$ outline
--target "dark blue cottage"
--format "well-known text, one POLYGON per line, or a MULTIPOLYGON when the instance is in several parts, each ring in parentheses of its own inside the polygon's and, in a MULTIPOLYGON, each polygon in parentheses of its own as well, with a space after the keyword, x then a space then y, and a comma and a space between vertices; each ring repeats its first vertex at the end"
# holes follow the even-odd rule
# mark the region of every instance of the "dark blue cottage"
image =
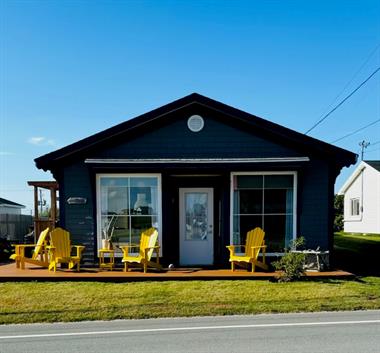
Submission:
POLYGON ((60 224, 72 233, 73 240, 86 246, 85 260, 97 262, 97 249, 101 247, 102 239, 109 238, 116 244, 137 243, 142 230, 153 226, 158 229, 163 263, 174 263, 180 265, 227 265, 228 253, 225 246, 232 243, 241 245, 247 231, 257 226, 265 229, 269 255, 281 253, 286 245, 298 235, 305 236, 309 248, 332 249, 332 235, 334 182, 342 167, 355 163, 357 156, 350 152, 299 133, 195 93, 36 159, 37 168, 50 170, 59 184, 60 202, 60 224), (85 203, 69 202, 77 197, 85 199, 85 203))

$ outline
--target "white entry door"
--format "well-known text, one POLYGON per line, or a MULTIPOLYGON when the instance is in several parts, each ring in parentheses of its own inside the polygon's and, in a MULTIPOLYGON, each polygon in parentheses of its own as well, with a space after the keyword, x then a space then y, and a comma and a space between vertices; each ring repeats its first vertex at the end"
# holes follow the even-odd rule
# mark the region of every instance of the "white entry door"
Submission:
POLYGON ((212 265, 214 256, 213 251, 213 188, 179 188, 179 211, 180 217, 179 221, 180 245, 180 265, 212 265))

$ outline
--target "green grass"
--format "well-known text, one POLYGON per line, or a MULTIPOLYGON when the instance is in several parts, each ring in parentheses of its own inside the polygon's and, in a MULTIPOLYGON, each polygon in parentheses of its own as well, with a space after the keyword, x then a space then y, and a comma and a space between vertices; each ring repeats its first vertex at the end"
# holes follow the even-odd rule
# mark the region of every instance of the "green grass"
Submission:
POLYGON ((336 267, 350 271, 360 275, 380 275, 380 265, 379 261, 380 249, 380 234, 351 234, 340 232, 335 234, 334 241, 334 249, 335 267, 336 267))
POLYGON ((274 283, 266 281, 210 281, 119 283, 75 282, 41 283, 0 283, 0 324, 43 322, 96 320, 131 319, 166 317, 271 313, 302 312, 342 310, 380 309, 380 278, 368 277, 360 281, 327 280, 323 281, 306 281, 290 283, 274 283))
MULTIPOLYGON (((380 309, 380 276, 378 277, 365 277, 359 280, 341 280, 305 281, 289 283, 275 283, 267 281, 213 281, 118 283, 76 282, 41 283, 37 282, 17 283, 0 283, 0 324, 92 320, 134 319, 164 317, 273 313, 371 309, 380 309)), ((335 265, 340 268, 364 275, 375 274, 380 275, 379 255, 380 251, 380 235, 356 235, 335 233, 335 265)))

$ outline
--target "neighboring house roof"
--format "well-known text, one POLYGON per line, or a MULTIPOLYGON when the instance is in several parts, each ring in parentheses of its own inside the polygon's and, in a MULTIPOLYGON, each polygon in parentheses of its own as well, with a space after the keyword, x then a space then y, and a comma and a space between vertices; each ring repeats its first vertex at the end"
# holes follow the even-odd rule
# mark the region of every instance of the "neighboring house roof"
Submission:
POLYGON ((3 198, 0 198, 0 206, 1 206, 5 207, 3 206, 18 208, 25 208, 25 206, 14 202, 3 198))
POLYGON ((131 134, 136 129, 144 129, 148 123, 161 119, 165 119, 165 116, 178 110, 193 105, 200 105, 208 108, 240 123, 244 124, 247 131, 265 134, 275 140, 290 144, 299 148, 305 149, 311 153, 320 153, 325 158, 331 159, 338 167, 349 166, 355 163, 357 158, 356 154, 324 142, 269 121, 214 100, 196 93, 193 93, 189 95, 151 111, 112 127, 55 151, 35 159, 36 166, 40 169, 51 170, 63 161, 74 157, 94 148, 98 147, 110 140, 110 139, 119 137, 123 134, 130 134, 131 137, 137 137, 131 134))
POLYGON ((380 172, 380 160, 366 160, 365 163, 366 163, 375 169, 380 172))
POLYGON ((357 167, 349 177, 343 185, 338 192, 339 195, 342 195, 346 193, 346 192, 361 173, 361 172, 369 166, 380 172, 380 161, 361 161, 357 167))

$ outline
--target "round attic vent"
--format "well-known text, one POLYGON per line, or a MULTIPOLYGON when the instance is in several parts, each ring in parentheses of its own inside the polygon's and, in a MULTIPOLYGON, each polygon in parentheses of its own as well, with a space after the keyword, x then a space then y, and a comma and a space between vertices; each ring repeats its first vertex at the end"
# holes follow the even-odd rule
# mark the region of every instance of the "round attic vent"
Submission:
POLYGON ((198 132, 202 130, 204 126, 204 122, 203 118, 199 115, 193 115, 188 119, 187 124, 189 129, 193 132, 198 132))

